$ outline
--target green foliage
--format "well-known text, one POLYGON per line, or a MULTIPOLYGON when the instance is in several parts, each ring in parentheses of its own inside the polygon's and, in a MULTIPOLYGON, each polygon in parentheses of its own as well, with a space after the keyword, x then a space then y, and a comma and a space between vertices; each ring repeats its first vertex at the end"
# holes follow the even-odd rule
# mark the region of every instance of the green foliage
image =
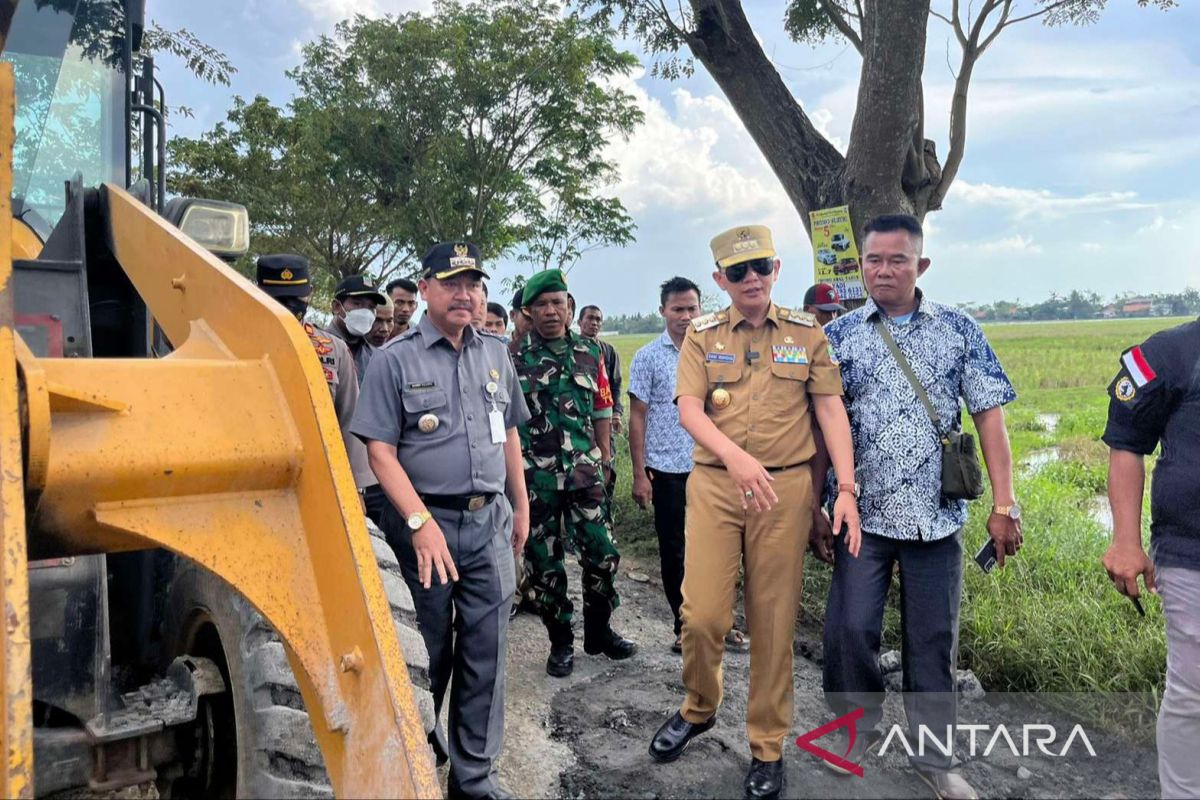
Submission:
POLYGON ((656 57, 651 65, 651 75, 669 80, 692 76, 694 64, 691 58, 678 54, 688 41, 688 31, 692 28, 694 16, 690 8, 679 2, 672 11, 660 0, 582 0, 579 5, 593 14, 593 19, 606 26, 611 26, 616 18, 615 29, 623 39, 635 39, 641 43, 646 52, 656 57))
POLYGON ((802 42, 817 46, 841 35, 830 16, 818 0, 792 0, 785 9, 784 22, 784 29, 794 41, 802 42))
MULTIPOLYGON (((988 304, 962 304, 962 309, 982 320, 992 321, 1071 320, 1089 319, 1101 316, 1110 305, 1110 312, 1118 316, 1124 315, 1123 307, 1135 297, 1130 293, 1120 294, 1107 303, 1097 292, 1074 290, 1067 295, 1053 293, 1044 301, 1028 304, 1010 300, 1001 300, 988 304)), ((1139 309, 1133 316, 1173 316, 1200 313, 1200 292, 1192 287, 1181 291, 1139 295, 1138 298, 1148 302, 1148 307, 1139 309)))
POLYGON ((142 52, 155 54, 167 53, 182 60, 194 75, 205 82, 226 86, 230 85, 230 78, 238 71, 225 53, 201 40, 188 29, 168 30, 153 22, 143 35, 142 52))
POLYGON ((642 117, 629 94, 613 87, 614 80, 631 72, 637 59, 611 45, 610 32, 601 22, 563 14, 557 4, 543 0, 531 4, 438 2, 433 14, 349 20, 303 48, 303 64, 288 73, 299 89, 288 109, 273 109, 261 98, 250 105, 238 100, 227 122, 197 140, 177 143, 175 184, 238 190, 229 199, 251 198, 256 252, 285 247, 308 254, 318 269, 333 277, 364 271, 380 278, 412 271, 417 257, 436 241, 466 237, 479 245, 486 259, 511 254, 537 268, 569 267, 589 248, 630 243, 634 225, 620 202, 604 193, 615 177, 615 165, 603 153, 608 141, 629 136, 642 117), (262 129, 248 113, 265 118, 262 129))

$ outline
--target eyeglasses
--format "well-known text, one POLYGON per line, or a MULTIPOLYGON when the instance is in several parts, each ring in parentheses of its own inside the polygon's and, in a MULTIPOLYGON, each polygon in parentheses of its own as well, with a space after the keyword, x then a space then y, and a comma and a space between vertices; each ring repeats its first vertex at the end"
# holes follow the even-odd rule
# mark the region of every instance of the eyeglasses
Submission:
POLYGON ((757 259, 750 261, 744 262, 728 267, 723 270, 725 276, 731 283, 739 283, 744 280, 750 269, 760 276, 765 277, 771 275, 774 269, 774 263, 772 259, 757 259))

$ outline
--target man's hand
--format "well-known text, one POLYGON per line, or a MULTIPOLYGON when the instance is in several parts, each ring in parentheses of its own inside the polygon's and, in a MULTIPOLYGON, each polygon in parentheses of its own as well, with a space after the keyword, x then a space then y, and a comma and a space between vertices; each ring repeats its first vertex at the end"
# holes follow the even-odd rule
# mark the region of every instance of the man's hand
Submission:
POLYGON ((1104 556, 1102 562, 1110 578, 1119 592, 1130 597, 1136 598, 1141 597, 1137 579, 1139 575, 1143 576, 1146 590, 1152 593, 1157 593, 1154 566, 1152 562, 1139 544, 1129 545, 1114 542, 1104 556))
POLYGON ((857 506, 857 500, 851 492, 840 492, 834 504, 833 535, 839 535, 844 525, 846 528, 848 552, 857 559, 860 550, 862 537, 860 523, 860 518, 857 506))
POLYGON ((623 427, 623 417, 618 414, 614 414, 612 418, 612 429, 614 434, 618 434, 622 433, 623 427))
POLYGON ((830 520, 823 508, 813 507, 813 520, 809 543, 815 557, 828 564, 833 564, 835 559, 833 544, 833 532, 830 520))
POLYGON ((778 502, 778 497, 770 485, 774 479, 760 463, 742 449, 736 448, 724 461, 725 466, 739 492, 743 510, 751 509, 757 512, 767 511, 778 502))
POLYGON ((1015 556, 1023 544, 1020 520, 1015 520, 1006 515, 993 512, 989 517, 986 526, 990 536, 995 541, 996 549, 997 565, 1003 569, 1006 556, 1015 556))
POLYGON ((633 477, 632 496, 634 501, 641 509, 645 510, 652 502, 652 485, 650 477, 644 472, 639 473, 635 473, 633 477))
POLYGON ((447 584, 447 580, 458 581, 458 573, 449 553, 443 533, 435 520, 431 518, 418 530, 412 534, 412 542, 417 560, 419 581, 425 589, 430 589, 433 570, 437 571, 441 584, 447 584))
POLYGON ((523 551, 530 532, 530 520, 528 508, 523 510, 514 508, 512 528, 512 545, 514 556, 518 561, 523 557, 523 551))

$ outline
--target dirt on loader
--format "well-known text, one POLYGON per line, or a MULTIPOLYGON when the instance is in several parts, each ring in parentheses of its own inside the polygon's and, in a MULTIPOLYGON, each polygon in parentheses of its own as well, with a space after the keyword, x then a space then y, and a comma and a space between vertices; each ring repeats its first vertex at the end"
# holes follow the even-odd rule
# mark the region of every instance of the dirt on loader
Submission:
MULTIPOLYGON (((715 728, 695 740, 679 760, 663 766, 652 761, 646 750, 655 731, 678 706, 682 697, 681 657, 669 651, 673 638, 670 612, 661 587, 656 560, 623 558, 618 586, 622 605, 614 615, 614 628, 639 644, 639 654, 624 662, 583 654, 581 634, 577 629, 575 672, 565 680, 548 677, 543 667, 550 646, 539 618, 524 612, 513 621, 509 635, 505 745, 500 764, 501 782, 519 797, 566 798, 740 798, 750 756, 744 727, 750 655, 725 653, 725 695, 715 728)), ((1097 757, 1076 746, 1063 758, 1038 754, 1014 756, 1006 746, 972 758, 958 741, 959 770, 983 797, 1080 798, 1158 797, 1156 754, 1150 748, 1086 727, 1097 757)), ((910 768, 900 746, 865 761, 863 777, 835 775, 819 758, 795 746, 795 737, 835 718, 821 698, 821 631, 801 623, 796 638, 794 726, 784 748, 787 781, 784 798, 918 798, 934 796, 910 768)), ((959 723, 1012 727, 1013 715, 1002 696, 993 693, 980 700, 960 702, 959 723)), ((1055 723, 1061 741, 1076 722, 1046 708, 1032 721, 1055 723)), ((904 721, 900 697, 888 695, 883 725, 904 721)), ((567 566, 576 610, 581 609, 578 566, 567 566)), ((815 743, 830 745, 828 737, 815 743)))

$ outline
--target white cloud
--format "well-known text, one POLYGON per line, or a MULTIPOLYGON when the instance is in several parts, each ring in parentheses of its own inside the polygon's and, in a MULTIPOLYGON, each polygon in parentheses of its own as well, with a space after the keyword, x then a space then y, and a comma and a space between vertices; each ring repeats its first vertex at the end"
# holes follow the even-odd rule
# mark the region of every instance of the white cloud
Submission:
POLYGON ((967 252, 973 254, 1010 254, 1039 255, 1044 252, 1043 247, 1035 243, 1032 236, 1013 234, 1015 235, 984 241, 958 242, 950 245, 947 250, 953 252, 967 252))
POLYGON ((621 88, 633 95, 646 120, 627 142, 613 142, 609 154, 616 161, 621 178, 614 192, 636 218, 669 209, 694 224, 708 219, 718 225, 733 218, 749 220, 790 216, 794 222, 795 214, 780 186, 727 100, 715 95, 697 95, 678 87, 670 93, 673 108, 652 97, 637 82, 638 75, 621 84, 621 88))
POLYGON ((299 0, 300 6, 318 23, 330 28, 339 21, 361 14, 373 19, 388 14, 393 15, 413 11, 424 12, 432 9, 432 0, 299 0))
POLYGON ((1076 196, 1062 196, 1045 189, 1031 189, 970 182, 959 179, 952 185, 949 196, 951 200, 975 206, 993 206, 1008 209, 1014 218, 1020 220, 1032 217, 1047 219, 1055 219, 1077 214, 1136 210, 1153 208, 1155 204, 1138 201, 1138 193, 1133 191, 1115 191, 1093 192, 1076 196))

